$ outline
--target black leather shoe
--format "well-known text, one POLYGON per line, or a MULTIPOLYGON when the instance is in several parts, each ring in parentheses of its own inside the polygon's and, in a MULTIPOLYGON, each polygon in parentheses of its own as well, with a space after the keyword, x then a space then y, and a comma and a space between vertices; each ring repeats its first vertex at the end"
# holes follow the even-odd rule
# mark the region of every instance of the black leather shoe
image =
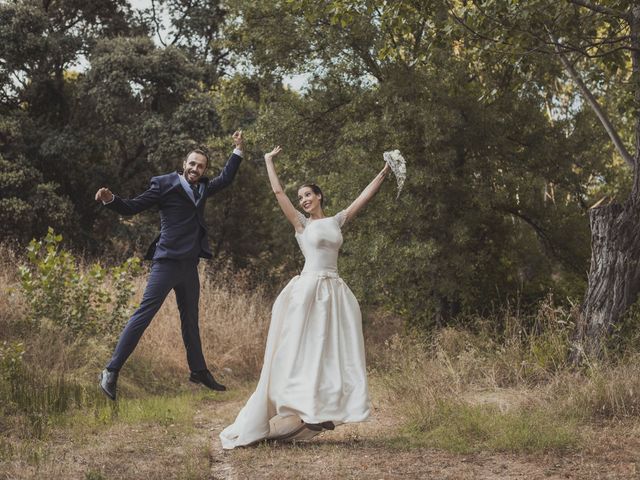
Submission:
POLYGON ((116 400, 116 389, 118 376, 118 372, 116 371, 111 372, 106 369, 104 369, 99 378, 99 383, 100 387, 105 394, 112 400, 116 400))
POLYGON ((223 385, 217 382, 210 372, 207 370, 202 370, 204 371, 193 372, 192 371, 188 380, 194 383, 203 385, 210 389, 217 391, 226 391, 226 387, 223 385))

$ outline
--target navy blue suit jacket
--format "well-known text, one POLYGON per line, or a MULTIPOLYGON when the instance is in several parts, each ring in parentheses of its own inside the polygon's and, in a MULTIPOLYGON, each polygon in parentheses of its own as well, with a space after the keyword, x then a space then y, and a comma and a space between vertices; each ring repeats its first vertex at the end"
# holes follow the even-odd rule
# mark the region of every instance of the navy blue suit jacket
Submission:
POLYGON ((104 206, 123 215, 134 215, 153 206, 159 206, 161 221, 161 230, 159 235, 150 246, 145 256, 147 260, 168 259, 213 258, 208 242, 207 229, 204 219, 204 211, 206 200, 209 196, 230 185, 243 158, 233 153, 225 165, 220 175, 210 180, 203 176, 200 181, 205 184, 204 192, 196 205, 186 192, 181 183, 177 172, 151 178, 149 190, 132 199, 123 199, 114 195, 114 200, 104 206))

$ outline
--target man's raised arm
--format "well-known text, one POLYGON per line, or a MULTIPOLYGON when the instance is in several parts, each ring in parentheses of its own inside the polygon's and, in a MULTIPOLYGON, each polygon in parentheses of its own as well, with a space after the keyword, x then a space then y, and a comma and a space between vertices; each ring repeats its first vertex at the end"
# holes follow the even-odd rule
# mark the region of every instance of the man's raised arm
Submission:
POLYGON ((207 188, 209 195, 231 184, 236 174, 243 156, 244 146, 244 139, 242 135, 242 130, 237 130, 233 135, 234 146, 235 146, 233 153, 227 161, 220 174, 209 182, 207 188))

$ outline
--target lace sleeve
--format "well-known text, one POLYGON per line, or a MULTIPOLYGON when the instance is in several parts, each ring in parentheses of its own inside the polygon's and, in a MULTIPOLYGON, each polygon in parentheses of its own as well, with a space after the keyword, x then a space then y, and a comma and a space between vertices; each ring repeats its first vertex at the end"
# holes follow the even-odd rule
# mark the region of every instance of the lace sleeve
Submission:
POLYGON ((303 228, 304 228, 307 226, 308 220, 306 216, 300 212, 301 211, 296 210, 296 214, 299 221, 303 228))
POLYGON ((345 223, 347 219, 347 215, 346 210, 341 210, 343 211, 338 212, 334 217, 340 227, 342 228, 345 223))

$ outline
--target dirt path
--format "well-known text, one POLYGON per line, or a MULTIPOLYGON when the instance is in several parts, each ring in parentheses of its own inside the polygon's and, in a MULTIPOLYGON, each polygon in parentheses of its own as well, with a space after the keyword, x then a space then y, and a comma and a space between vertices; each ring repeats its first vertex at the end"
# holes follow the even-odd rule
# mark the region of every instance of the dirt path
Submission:
POLYGON ((327 432, 309 442, 295 445, 268 445, 222 453, 234 476, 228 478, 300 479, 522 479, 640 479, 640 444, 637 432, 629 432, 629 440, 623 447, 596 443, 593 450, 566 454, 528 455, 482 453, 469 455, 459 455, 435 450, 403 447, 388 441, 396 429, 395 422, 385 416, 385 412, 378 411, 375 420, 359 425, 343 426, 333 432, 327 432))
POLYGON ((117 423, 88 428, 69 427, 59 428, 43 443, 33 443, 33 461, 19 461, 0 463, 0 479, 25 479, 29 478, 98 480, 103 479, 299 479, 599 479, 640 479, 640 432, 616 428, 619 445, 611 445, 601 433, 593 434, 593 446, 590 450, 563 454, 534 455, 490 454, 457 455, 440 451, 404 447, 401 442, 390 442, 396 431, 396 422, 383 411, 376 411, 373 420, 364 424, 343 426, 332 432, 327 432, 307 443, 262 445, 231 451, 222 451, 217 436, 221 429, 232 420, 243 403, 237 394, 233 400, 226 396, 198 398, 195 411, 185 425, 150 423, 117 423))

